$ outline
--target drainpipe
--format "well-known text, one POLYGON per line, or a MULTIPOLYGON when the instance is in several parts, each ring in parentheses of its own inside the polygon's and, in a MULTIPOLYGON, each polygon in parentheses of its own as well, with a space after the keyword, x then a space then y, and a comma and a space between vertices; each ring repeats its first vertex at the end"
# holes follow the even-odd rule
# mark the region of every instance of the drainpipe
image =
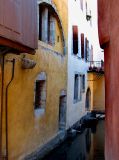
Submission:
POLYGON ((6 160, 8 160, 8 154, 9 156, 8 149, 8 126, 9 128, 8 123, 8 90, 10 85, 14 78, 15 62, 15 59, 11 60, 7 60, 7 62, 11 62, 12 64, 12 75, 11 79, 6 87, 6 92, 5 105, 5 112, 6 110, 5 114, 6 112, 5 118, 6 116, 6 160))
POLYGON ((2 62, 1 67, 1 73, 2 75, 1 74, 2 78, 1 86, 2 84, 1 89, 1 109, 0 122, 0 160, 2 159, 2 130, 3 116, 3 99, 4 95, 3 97, 4 91, 4 60, 5 58, 3 54, 2 60, 1 64, 2 62))

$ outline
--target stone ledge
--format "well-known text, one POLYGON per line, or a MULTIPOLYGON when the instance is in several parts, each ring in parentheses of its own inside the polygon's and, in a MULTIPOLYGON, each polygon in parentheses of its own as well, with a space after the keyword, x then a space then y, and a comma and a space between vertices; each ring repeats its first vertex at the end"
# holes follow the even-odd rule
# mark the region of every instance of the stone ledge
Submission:
POLYGON ((24 158, 24 160, 40 160, 42 158, 55 148, 66 139, 67 135, 67 132, 65 131, 61 131, 55 136, 57 137, 55 137, 43 146, 34 152, 24 158))

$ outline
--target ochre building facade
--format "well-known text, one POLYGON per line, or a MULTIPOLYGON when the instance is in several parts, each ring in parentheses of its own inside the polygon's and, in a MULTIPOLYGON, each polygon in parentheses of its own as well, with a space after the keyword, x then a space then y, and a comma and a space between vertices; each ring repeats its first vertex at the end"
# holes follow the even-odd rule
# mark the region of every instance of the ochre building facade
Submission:
MULTIPOLYGON (((59 132, 61 128, 65 128, 66 87, 66 79, 67 57, 67 0, 59 0, 61 1, 53 0, 38 0, 38 23, 39 33, 38 48, 36 51, 35 55, 30 55, 25 53, 18 55, 12 54, 12 52, 4 56, 4 91, 2 96, 3 98, 2 125, 2 157, 6 157, 6 134, 8 138, 8 160, 18 160, 22 159, 44 145, 56 136, 59 132), (14 58, 15 60, 14 73, 12 81, 8 88, 7 106, 8 106, 7 114, 8 122, 6 132, 6 112, 5 108, 6 104, 6 88, 11 79, 12 73, 12 63, 10 63, 14 58), (64 107, 63 109, 59 106, 64 107)), ((1 73, 0 79, 3 78, 1 73)))

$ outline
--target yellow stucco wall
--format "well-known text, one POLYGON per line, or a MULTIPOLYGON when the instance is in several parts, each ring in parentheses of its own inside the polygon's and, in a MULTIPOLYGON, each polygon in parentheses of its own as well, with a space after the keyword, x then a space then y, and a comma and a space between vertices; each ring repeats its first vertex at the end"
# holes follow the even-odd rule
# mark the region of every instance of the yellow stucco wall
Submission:
POLYGON ((105 83, 104 85, 105 81, 104 78, 104 74, 102 74, 102 75, 98 73, 98 74, 91 72, 93 73, 88 73, 88 85, 91 91, 91 110, 102 111, 106 110, 105 109, 105 83))
MULTIPOLYGON (((58 124, 59 114, 59 99, 61 90, 66 90, 66 81, 67 59, 67 54, 63 56, 63 49, 62 42, 56 43, 54 47, 51 46, 39 41, 39 48, 35 55, 31 55, 25 54, 27 59, 28 58, 33 60, 37 63, 34 69, 29 69, 23 70, 21 67, 21 59, 24 55, 16 55, 10 54, 5 56, 5 60, 15 58, 16 60, 15 69, 15 73, 14 78, 9 88, 8 97, 8 117, 9 125, 8 129, 9 149, 9 160, 16 160, 21 159, 28 154, 31 153, 54 137, 57 133, 59 128, 58 124), (47 89, 46 108, 45 113, 41 116, 35 118, 34 111, 34 86, 35 80, 37 76, 40 72, 46 72, 47 78, 47 89), (60 52, 58 53, 55 52, 60 52)), ((54 0, 55 5, 59 13, 60 18, 62 21, 64 32, 64 36, 67 43, 67 30, 68 26, 67 15, 67 0, 54 0)), ((4 89, 5 91, 6 85, 9 81, 11 76, 12 64, 5 61, 5 85, 4 89)), ((60 29, 57 22, 56 27, 56 35, 60 35, 60 41, 61 39, 60 29)), ((3 153, 5 150, 5 144, 3 146, 3 153)), ((3 107, 5 108, 5 103, 3 107)), ((3 139, 3 144, 5 142, 3 139)), ((5 109, 4 111, 5 114, 5 109)), ((4 134, 5 136, 5 131, 4 134)))

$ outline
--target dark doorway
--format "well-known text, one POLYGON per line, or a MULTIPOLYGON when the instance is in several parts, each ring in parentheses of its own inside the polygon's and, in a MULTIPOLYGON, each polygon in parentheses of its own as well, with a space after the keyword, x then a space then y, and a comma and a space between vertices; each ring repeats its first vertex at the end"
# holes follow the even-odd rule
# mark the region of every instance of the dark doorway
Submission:
POLYGON ((88 88, 86 94, 86 109, 89 110, 90 110, 91 106, 91 93, 90 88, 88 88))
POLYGON ((60 96, 59 109, 59 130, 64 130, 65 129, 66 121, 66 96, 64 95, 62 96, 60 96))

